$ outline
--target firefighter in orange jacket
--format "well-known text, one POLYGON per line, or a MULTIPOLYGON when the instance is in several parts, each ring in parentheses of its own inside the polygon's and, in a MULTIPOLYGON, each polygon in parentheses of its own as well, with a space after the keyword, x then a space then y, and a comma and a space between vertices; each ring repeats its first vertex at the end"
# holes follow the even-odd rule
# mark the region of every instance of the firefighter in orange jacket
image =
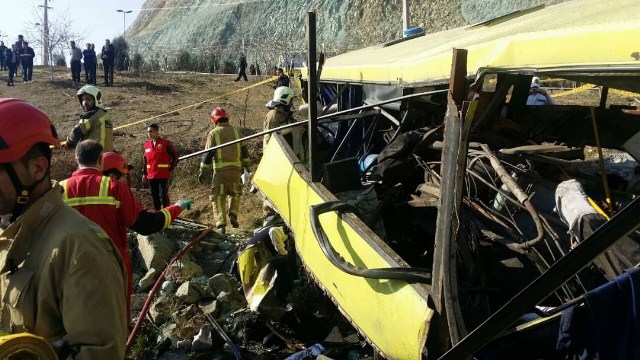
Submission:
MULTIPOLYGON (((241 172, 242 167, 249 167, 250 161, 246 145, 237 143, 204 154, 201 161, 200 168, 197 178, 202 185, 205 178, 204 169, 213 168, 212 193, 210 197, 215 214, 217 214, 216 226, 223 235, 226 231, 227 205, 226 196, 232 198, 229 205, 228 216, 232 227, 236 228, 240 225, 237 221, 240 197, 242 193, 241 172)), ((209 148, 242 138, 241 130, 237 127, 229 124, 229 119, 224 109, 217 107, 211 113, 211 122, 216 126, 208 133, 205 148, 209 148)))
POLYGON ((128 170, 125 159, 119 154, 112 152, 103 153, 103 148, 98 142, 91 140, 86 140, 79 143, 76 148, 76 158, 79 168, 70 178, 62 182, 64 190, 63 201, 100 226, 111 237, 123 258, 127 271, 128 277, 126 298, 128 319, 130 320, 130 300, 132 288, 132 278, 131 263, 128 251, 127 231, 129 228, 143 235, 151 234, 167 228, 183 210, 191 208, 192 200, 179 200, 175 205, 171 205, 158 212, 151 212, 144 210, 124 180, 128 170))
POLYGON ((142 175, 142 184, 149 184, 154 205, 154 210, 159 210, 163 207, 168 206, 170 202, 168 193, 169 181, 172 172, 177 165, 178 161, 178 152, 171 142, 159 136, 159 126, 154 123, 148 126, 147 130, 149 139, 144 145, 144 151, 142 175))

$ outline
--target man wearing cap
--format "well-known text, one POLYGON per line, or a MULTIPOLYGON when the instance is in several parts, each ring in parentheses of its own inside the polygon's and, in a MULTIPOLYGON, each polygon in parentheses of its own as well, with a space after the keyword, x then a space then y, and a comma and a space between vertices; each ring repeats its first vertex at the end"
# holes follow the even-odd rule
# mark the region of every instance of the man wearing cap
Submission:
POLYGON ((539 77, 533 77, 532 80, 529 95, 526 102, 526 105, 554 105, 556 104, 553 98, 548 94, 546 90, 540 87, 541 82, 539 77))
POLYGON ((0 325, 2 332, 15 334, 27 332, 42 337, 52 344, 60 358, 91 359, 125 359, 126 317, 124 302, 126 275, 122 258, 113 243, 102 229, 63 203, 60 185, 51 183, 50 174, 52 150, 49 146, 60 147, 55 129, 46 115, 36 107, 19 99, 0 99, 0 214, 7 215, 0 226, 0 325))
POLYGON ((76 147, 76 159, 79 169, 73 173, 70 178, 61 182, 64 189, 63 201, 100 226, 110 236, 123 258, 127 272, 127 295, 126 299, 128 319, 130 319, 130 299, 132 288, 132 280, 131 263, 128 250, 127 232, 129 228, 143 235, 148 235, 162 230, 168 227, 184 209, 189 209, 193 200, 180 200, 174 205, 170 205, 158 212, 151 212, 144 210, 124 180, 128 170, 126 160, 119 154, 112 152, 103 153, 103 148, 99 143, 93 140, 86 140, 79 143, 76 147))

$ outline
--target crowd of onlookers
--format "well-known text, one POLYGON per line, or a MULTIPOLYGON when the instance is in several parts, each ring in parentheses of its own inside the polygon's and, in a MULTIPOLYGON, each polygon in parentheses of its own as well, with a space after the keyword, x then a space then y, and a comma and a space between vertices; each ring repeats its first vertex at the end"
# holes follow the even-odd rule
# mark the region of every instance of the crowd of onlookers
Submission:
MULTIPOLYGON (((113 82, 115 59, 115 48, 107 38, 100 54, 97 54, 95 50, 95 44, 89 43, 86 44, 86 49, 82 50, 76 46, 74 41, 70 41, 70 61, 72 80, 77 83, 81 83, 81 72, 84 67, 85 75, 85 83, 89 84, 96 85, 96 74, 98 63, 98 58, 101 58, 104 71, 104 86, 112 86, 113 82)), ((30 83, 32 80, 34 51, 24 39, 23 35, 18 35, 18 40, 9 46, 5 46, 4 42, 0 40, 0 71, 7 71, 7 86, 14 86, 14 79, 17 75, 20 67, 22 70, 22 78, 24 83, 30 83)))

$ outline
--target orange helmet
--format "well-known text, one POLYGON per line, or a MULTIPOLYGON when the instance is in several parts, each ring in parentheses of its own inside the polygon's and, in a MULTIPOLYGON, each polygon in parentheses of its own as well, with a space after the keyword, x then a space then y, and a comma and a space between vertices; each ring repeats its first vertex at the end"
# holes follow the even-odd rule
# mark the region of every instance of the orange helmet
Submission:
POLYGON ((56 131, 49 118, 38 108, 22 100, 9 98, 4 98, 0 100, 0 158, 2 163, 9 163, 14 162, 20 159, 37 143, 47 143, 56 147, 60 147, 60 143, 57 137, 56 131))
POLYGON ((113 152, 104 152, 103 155, 103 171, 107 171, 113 169, 118 171, 123 174, 127 174, 129 172, 127 166, 126 159, 121 155, 117 153, 113 152))
POLYGON ((227 115, 226 111, 222 108, 221 107, 217 107, 212 111, 211 116, 211 122, 215 124, 217 124, 218 123, 220 119, 224 118, 227 119, 227 115))

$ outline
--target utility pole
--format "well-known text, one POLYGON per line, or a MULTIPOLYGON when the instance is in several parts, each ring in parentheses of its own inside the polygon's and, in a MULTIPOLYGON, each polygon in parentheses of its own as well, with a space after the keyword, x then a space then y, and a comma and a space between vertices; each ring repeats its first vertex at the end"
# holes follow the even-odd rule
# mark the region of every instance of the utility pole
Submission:
POLYGON ((408 29, 409 25, 409 6, 408 1, 410 0, 404 0, 402 1, 403 5, 403 31, 408 29))
POLYGON ((45 66, 49 64, 49 31, 48 14, 48 10, 53 8, 48 6, 48 0, 44 0, 44 5, 38 5, 44 9, 43 24, 42 33, 43 51, 42 55, 43 63, 45 66))

